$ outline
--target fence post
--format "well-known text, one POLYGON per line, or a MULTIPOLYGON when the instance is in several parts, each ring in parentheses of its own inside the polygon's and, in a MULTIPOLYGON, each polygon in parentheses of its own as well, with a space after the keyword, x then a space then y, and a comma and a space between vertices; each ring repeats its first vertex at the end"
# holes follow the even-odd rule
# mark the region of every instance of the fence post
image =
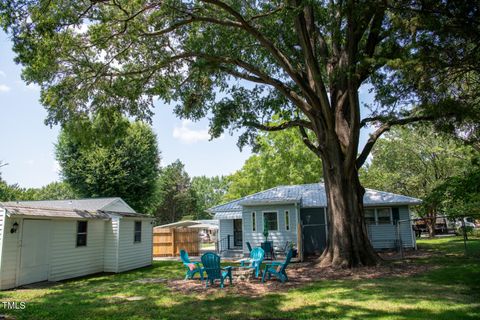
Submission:
POLYGON ((171 228, 172 247, 172 257, 175 257, 176 249, 176 247, 175 242, 176 244, 175 235, 175 228, 171 228))

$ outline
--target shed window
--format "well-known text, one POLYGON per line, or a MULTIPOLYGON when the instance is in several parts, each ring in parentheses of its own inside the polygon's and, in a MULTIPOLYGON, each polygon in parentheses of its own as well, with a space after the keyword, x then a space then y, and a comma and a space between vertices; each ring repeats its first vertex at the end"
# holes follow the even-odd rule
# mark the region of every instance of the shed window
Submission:
POLYGON ((264 218, 265 224, 266 224, 269 231, 278 231, 278 227, 277 212, 264 212, 264 218))
POLYGON ((256 230, 256 212, 252 212, 252 231, 255 232, 256 230))
POLYGON ((134 230, 134 242, 141 242, 142 223, 141 221, 135 221, 134 230))
POLYGON ((391 213, 390 208, 381 208, 377 209, 377 224, 390 224, 392 223, 391 218, 391 213))
POLYGON ((373 208, 369 209, 365 209, 364 211, 365 221, 367 225, 392 224, 392 213, 391 208, 373 208))
POLYGON ((289 221, 290 223, 289 219, 290 221, 289 215, 289 211, 285 211, 285 228, 288 232, 290 230, 290 226, 289 221))
POLYGON ((365 219, 365 223, 368 225, 376 224, 375 214, 375 210, 373 209, 365 209, 364 214, 365 219))
POLYGON ((88 222, 86 221, 77 221, 77 233, 76 246, 78 247, 87 245, 87 230, 88 222))

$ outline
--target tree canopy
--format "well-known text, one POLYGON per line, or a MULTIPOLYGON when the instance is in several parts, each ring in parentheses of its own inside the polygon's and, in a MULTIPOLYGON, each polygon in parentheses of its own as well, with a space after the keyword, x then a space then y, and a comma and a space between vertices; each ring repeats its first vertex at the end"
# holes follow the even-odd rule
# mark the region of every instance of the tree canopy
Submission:
POLYGON ((99 113, 92 121, 86 120, 73 124, 61 131, 56 148, 56 156, 61 168, 61 174, 63 178, 75 191, 80 197, 121 197, 131 205, 136 211, 143 212, 149 209, 152 198, 159 169, 160 158, 155 134, 149 126, 140 122, 130 122, 119 115, 115 116, 111 114, 107 117, 99 113), (78 132, 81 127, 81 134, 78 132))
POLYGON ((461 175, 467 171, 470 166, 473 154, 470 148, 444 134, 434 132, 432 126, 399 127, 391 131, 383 138, 378 141, 376 147, 372 153, 372 159, 362 172, 361 177, 363 184, 367 187, 410 196, 425 199, 435 188, 451 177, 461 175))
POLYGON ((218 176, 210 177, 202 176, 198 176, 191 179, 191 185, 195 192, 198 200, 198 214, 207 218, 211 217, 206 213, 206 210, 218 204, 222 203, 226 193, 229 188, 229 177, 225 176, 218 176))

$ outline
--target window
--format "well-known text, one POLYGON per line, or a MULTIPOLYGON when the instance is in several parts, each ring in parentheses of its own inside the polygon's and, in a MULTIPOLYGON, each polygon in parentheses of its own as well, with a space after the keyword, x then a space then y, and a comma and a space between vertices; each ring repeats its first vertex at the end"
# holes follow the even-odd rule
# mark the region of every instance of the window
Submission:
POLYGON ((135 221, 134 228, 134 242, 141 242, 142 223, 141 221, 135 221))
POLYGON ((285 211, 285 227, 288 232, 290 230, 289 219, 289 211, 285 211))
POLYGON ((255 232, 256 230, 256 212, 252 212, 252 231, 255 232))
POLYGON ((364 211, 365 221, 367 225, 392 224, 392 219, 391 208, 374 208, 376 209, 370 208, 372 209, 365 209, 364 211))
POLYGON ((278 229, 277 212, 264 212, 264 223, 266 224, 269 231, 277 231, 278 229))
POLYGON ((78 247, 87 245, 87 221, 77 221, 77 233, 76 246, 78 247))
POLYGON ((380 209, 376 209, 377 213, 377 224, 391 224, 391 213, 389 208, 378 208, 380 209))
POLYGON ((365 209, 364 213, 365 219, 365 223, 368 225, 376 224, 375 214, 375 210, 373 209, 365 209))

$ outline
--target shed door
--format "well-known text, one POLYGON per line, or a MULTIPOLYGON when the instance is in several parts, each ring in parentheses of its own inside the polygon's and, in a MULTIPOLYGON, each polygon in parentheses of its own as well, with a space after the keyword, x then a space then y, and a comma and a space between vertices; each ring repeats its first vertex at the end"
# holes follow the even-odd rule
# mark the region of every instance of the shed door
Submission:
POLYGON ((37 282, 48 280, 48 271, 49 267, 48 262, 49 236, 50 220, 24 220, 22 231, 21 257, 20 264, 20 274, 19 285, 22 285, 37 282))
POLYGON ((324 208, 306 208, 301 210, 302 231, 303 239, 303 250, 305 255, 320 255, 326 247, 326 237, 327 233, 326 228, 326 217, 325 213, 324 208))

